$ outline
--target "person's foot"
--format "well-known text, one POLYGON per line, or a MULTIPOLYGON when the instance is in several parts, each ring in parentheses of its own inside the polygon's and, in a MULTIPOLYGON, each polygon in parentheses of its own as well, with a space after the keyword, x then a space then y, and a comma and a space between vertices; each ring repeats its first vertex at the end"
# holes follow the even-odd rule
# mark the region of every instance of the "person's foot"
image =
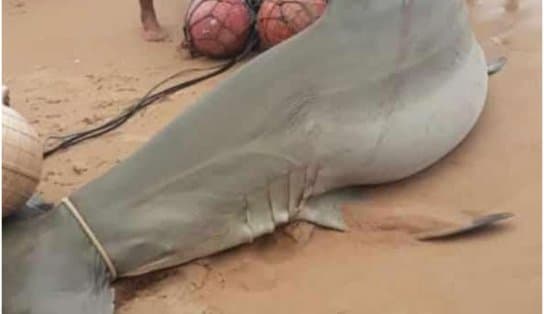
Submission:
POLYGON ((154 16, 148 16, 150 17, 142 16, 142 22, 143 28, 142 37, 147 41, 162 41, 168 38, 168 33, 160 26, 158 22, 154 16))

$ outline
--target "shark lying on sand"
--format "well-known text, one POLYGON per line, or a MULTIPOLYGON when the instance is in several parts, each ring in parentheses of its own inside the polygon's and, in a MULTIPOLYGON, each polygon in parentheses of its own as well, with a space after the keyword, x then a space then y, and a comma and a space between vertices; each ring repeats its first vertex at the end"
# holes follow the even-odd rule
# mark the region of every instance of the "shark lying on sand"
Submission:
MULTIPOLYGON (((485 57, 470 28, 463 0, 331 0, 323 17, 305 31, 247 63, 214 90, 203 97, 126 161, 63 200, 55 209, 43 214, 15 216, 4 222, 3 283, 4 313, 113 313, 113 291, 108 284, 117 278, 137 275, 180 264, 249 242, 289 222, 301 220, 337 230, 345 230, 346 226, 336 201, 342 200, 340 189, 354 186, 382 184, 406 178, 434 164, 457 146, 469 133, 477 121, 486 100, 488 75, 485 57)), ((476 217, 464 226, 427 233, 424 239, 462 232, 503 219, 506 215, 476 217)))

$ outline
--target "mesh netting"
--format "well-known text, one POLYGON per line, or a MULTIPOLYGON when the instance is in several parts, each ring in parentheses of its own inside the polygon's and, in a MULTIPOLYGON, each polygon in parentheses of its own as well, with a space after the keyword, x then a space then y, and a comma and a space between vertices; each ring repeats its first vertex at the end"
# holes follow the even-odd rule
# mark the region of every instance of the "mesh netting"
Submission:
POLYGON ((327 5, 327 0, 264 0, 260 5, 257 21, 257 25, 261 41, 264 47, 269 47, 275 45, 285 40, 306 28, 319 18, 324 11, 327 5))
POLYGON ((232 57, 240 53, 245 47, 254 24, 254 14, 252 9, 257 6, 260 0, 247 0, 251 2, 249 3, 244 0, 192 0, 186 15, 184 25, 185 45, 189 50, 192 56, 203 55, 218 58, 232 57))
POLYGON ((254 11, 252 12, 258 12, 259 9, 263 0, 246 0, 247 5, 254 11))

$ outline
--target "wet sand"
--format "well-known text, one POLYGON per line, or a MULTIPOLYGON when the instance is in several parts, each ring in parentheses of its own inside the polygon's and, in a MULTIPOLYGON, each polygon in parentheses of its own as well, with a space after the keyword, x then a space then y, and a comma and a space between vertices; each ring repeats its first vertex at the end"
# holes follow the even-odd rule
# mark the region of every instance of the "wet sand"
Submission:
MULTIPOLYGON (((345 208, 351 232, 339 233, 317 229, 310 233, 305 227, 298 242, 280 232, 249 245, 177 268, 118 283, 117 311, 122 314, 171 313, 405 313, 539 313, 541 305, 541 76, 541 5, 539 1, 482 0, 469 1, 476 33, 489 57, 505 55, 510 61, 502 72, 491 78, 488 103, 476 128, 458 149, 434 167, 415 177, 393 185, 363 190, 366 202, 345 208), (483 232, 447 241, 424 243, 414 241, 408 232, 418 224, 418 213, 430 211, 438 215, 451 216, 461 212, 508 211, 517 214, 514 220, 483 232), (405 213, 401 218, 388 216, 390 212, 405 213)), ((175 47, 181 37, 181 17, 186 1, 158 2, 160 18, 170 33, 172 41, 161 43, 145 43, 140 38, 136 1, 4 0, 4 80, 11 88, 13 106, 30 120, 42 136, 78 130, 110 117, 127 106, 156 82, 181 69, 208 64, 205 60, 192 60, 177 53, 175 47)), ((227 74, 172 96, 146 110, 121 128, 103 137, 54 156, 46 161, 40 191, 47 200, 55 201, 100 175, 125 158, 176 116, 197 97, 214 87, 227 74)))

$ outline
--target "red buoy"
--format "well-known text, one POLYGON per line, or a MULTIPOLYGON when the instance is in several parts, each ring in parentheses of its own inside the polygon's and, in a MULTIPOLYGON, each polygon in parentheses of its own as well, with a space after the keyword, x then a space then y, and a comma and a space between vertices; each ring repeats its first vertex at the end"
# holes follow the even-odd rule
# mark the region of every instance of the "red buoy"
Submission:
POLYGON ((223 58, 235 56, 241 52, 244 48, 252 26, 252 14, 249 7, 244 0, 193 0, 190 5, 186 14, 184 30, 185 36, 185 44, 190 50, 192 55, 199 54, 214 58, 223 58))
POLYGON ((310 25, 322 15, 327 5, 327 0, 263 0, 257 18, 257 26, 263 47, 268 48, 281 42, 301 31, 310 25))

